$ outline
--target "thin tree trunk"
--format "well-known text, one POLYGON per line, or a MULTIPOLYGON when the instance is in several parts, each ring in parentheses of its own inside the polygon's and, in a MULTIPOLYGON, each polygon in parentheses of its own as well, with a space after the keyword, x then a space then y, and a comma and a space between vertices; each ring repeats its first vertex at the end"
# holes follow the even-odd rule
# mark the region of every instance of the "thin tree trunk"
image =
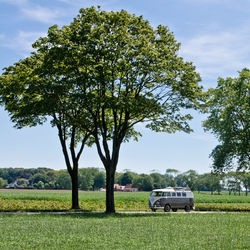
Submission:
POLYGON ((108 167, 106 170, 106 213, 108 214, 115 213, 114 195, 114 185, 115 169, 111 168, 108 167))
POLYGON ((80 209, 79 205, 78 190, 78 172, 76 171, 72 171, 71 177, 72 185, 72 209, 80 209))

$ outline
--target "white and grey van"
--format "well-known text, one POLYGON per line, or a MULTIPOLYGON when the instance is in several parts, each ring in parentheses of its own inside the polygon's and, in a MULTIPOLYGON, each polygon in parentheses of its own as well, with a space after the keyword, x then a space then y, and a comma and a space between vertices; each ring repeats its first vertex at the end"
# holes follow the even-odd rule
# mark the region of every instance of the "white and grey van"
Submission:
POLYGON ((192 192, 189 188, 183 187, 167 187, 169 188, 160 189, 156 189, 151 192, 149 199, 148 206, 152 211, 156 211, 156 209, 164 209, 165 212, 169 212, 171 208, 175 213, 178 209, 185 209, 186 212, 188 212, 192 209, 195 209, 194 202, 194 197, 192 192))

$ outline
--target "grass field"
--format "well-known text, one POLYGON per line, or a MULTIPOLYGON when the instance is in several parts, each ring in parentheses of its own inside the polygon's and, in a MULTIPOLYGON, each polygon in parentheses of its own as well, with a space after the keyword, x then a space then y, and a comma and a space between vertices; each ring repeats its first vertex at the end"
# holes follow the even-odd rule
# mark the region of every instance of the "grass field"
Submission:
MULTIPOLYGON (((0 211, 21 211, 23 210, 27 211, 46 210, 68 210, 71 206, 71 192, 64 190, 0 190, 0 211)), ((228 193, 223 193, 220 195, 212 195, 208 192, 199 193, 195 192, 195 205, 197 210, 211 210, 234 211, 250 211, 250 196, 241 195, 241 196, 228 195, 228 193)), ((132 193, 120 192, 115 192, 115 203, 117 211, 127 211, 131 210, 136 211, 149 211, 147 207, 149 192, 136 192, 132 193)), ((92 211, 105 211, 105 192, 88 192, 80 191, 79 193, 80 205, 83 210, 92 211)))
POLYGON ((46 214, 40 215, 0 215, 0 249, 176 249, 250 249, 250 237, 249 233, 250 218, 248 213, 201 214, 175 214, 118 214, 110 216, 103 214, 89 214, 57 215, 50 215, 46 214))
MULTIPOLYGON (((53 215, 49 214, 1 214, 1 211, 46 211, 69 210, 71 206, 71 191, 47 190, 0 190, 0 249, 126 249, 232 249, 250 249, 250 226, 250 212, 232 213, 196 214, 192 213, 117 214, 108 216, 102 213, 60 214, 53 215)), ((211 195, 207 193, 195 194, 195 205, 200 210, 250 211, 250 197, 243 196, 230 196, 225 193, 221 195, 211 195)), ((147 205, 149 192, 138 192, 136 193, 115 193, 116 211, 149 211, 147 205)), ((79 191, 81 210, 94 211, 105 211, 105 192, 87 192, 79 191)))

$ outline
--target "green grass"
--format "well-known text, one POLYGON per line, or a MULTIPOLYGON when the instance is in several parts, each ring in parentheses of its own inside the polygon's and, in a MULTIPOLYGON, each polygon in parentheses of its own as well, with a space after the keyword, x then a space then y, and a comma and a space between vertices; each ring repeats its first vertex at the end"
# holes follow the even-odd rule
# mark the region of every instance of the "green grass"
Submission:
MULTIPOLYGON (((71 191, 55 190, 0 190, 0 211, 19 211, 24 210, 28 211, 45 210, 68 210, 71 206, 71 191)), ((212 195, 208 192, 198 193, 194 191, 195 199, 195 205, 197 210, 212 210, 235 211, 250 211, 250 196, 241 195, 241 196, 228 195, 228 193, 222 193, 222 195, 212 195)), ((120 192, 115 192, 115 205, 117 211, 126 211, 130 210, 137 211, 149 211, 147 207, 149 192, 136 192, 132 193, 120 192)), ((79 194, 80 205, 83 210, 92 211, 105 211, 105 192, 88 192, 80 191, 79 194)))
POLYGON ((229 195, 228 192, 222 192, 219 196, 218 194, 214 195, 211 195, 210 192, 202 192, 198 194, 198 192, 194 192, 195 200, 195 202, 200 203, 250 203, 250 196, 245 196, 245 193, 241 193, 241 195, 232 195, 234 194, 229 195))
POLYGON ((210 249, 250 249, 250 240, 249 232, 250 218, 248 213, 203 214, 128 214, 130 215, 121 214, 110 216, 102 214, 93 214, 58 215, 0 215, 0 249, 104 249, 210 249))
MULTIPOLYGON (((33 200, 50 200, 67 201, 71 200, 71 190, 10 190, 0 189, 0 198, 4 199, 33 200)), ((245 196, 243 192, 241 195, 228 195, 228 193, 224 192, 220 195, 211 195, 210 192, 202 192, 198 194, 198 192, 194 192, 195 202, 200 203, 250 203, 250 196, 245 196)), ((119 201, 119 200, 126 201, 138 201, 147 202, 150 192, 115 192, 115 199, 119 201)), ((101 192, 95 191, 94 192, 88 191, 79 191, 79 199, 84 201, 87 200, 105 200, 105 192, 101 192)))

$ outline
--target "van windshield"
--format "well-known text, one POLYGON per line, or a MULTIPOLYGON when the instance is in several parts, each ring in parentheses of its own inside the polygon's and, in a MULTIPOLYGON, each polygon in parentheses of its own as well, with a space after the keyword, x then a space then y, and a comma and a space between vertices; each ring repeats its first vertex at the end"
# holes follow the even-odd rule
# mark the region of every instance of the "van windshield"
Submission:
POLYGON ((151 192, 150 196, 157 197, 162 195, 162 192, 153 192, 155 191, 151 192))

